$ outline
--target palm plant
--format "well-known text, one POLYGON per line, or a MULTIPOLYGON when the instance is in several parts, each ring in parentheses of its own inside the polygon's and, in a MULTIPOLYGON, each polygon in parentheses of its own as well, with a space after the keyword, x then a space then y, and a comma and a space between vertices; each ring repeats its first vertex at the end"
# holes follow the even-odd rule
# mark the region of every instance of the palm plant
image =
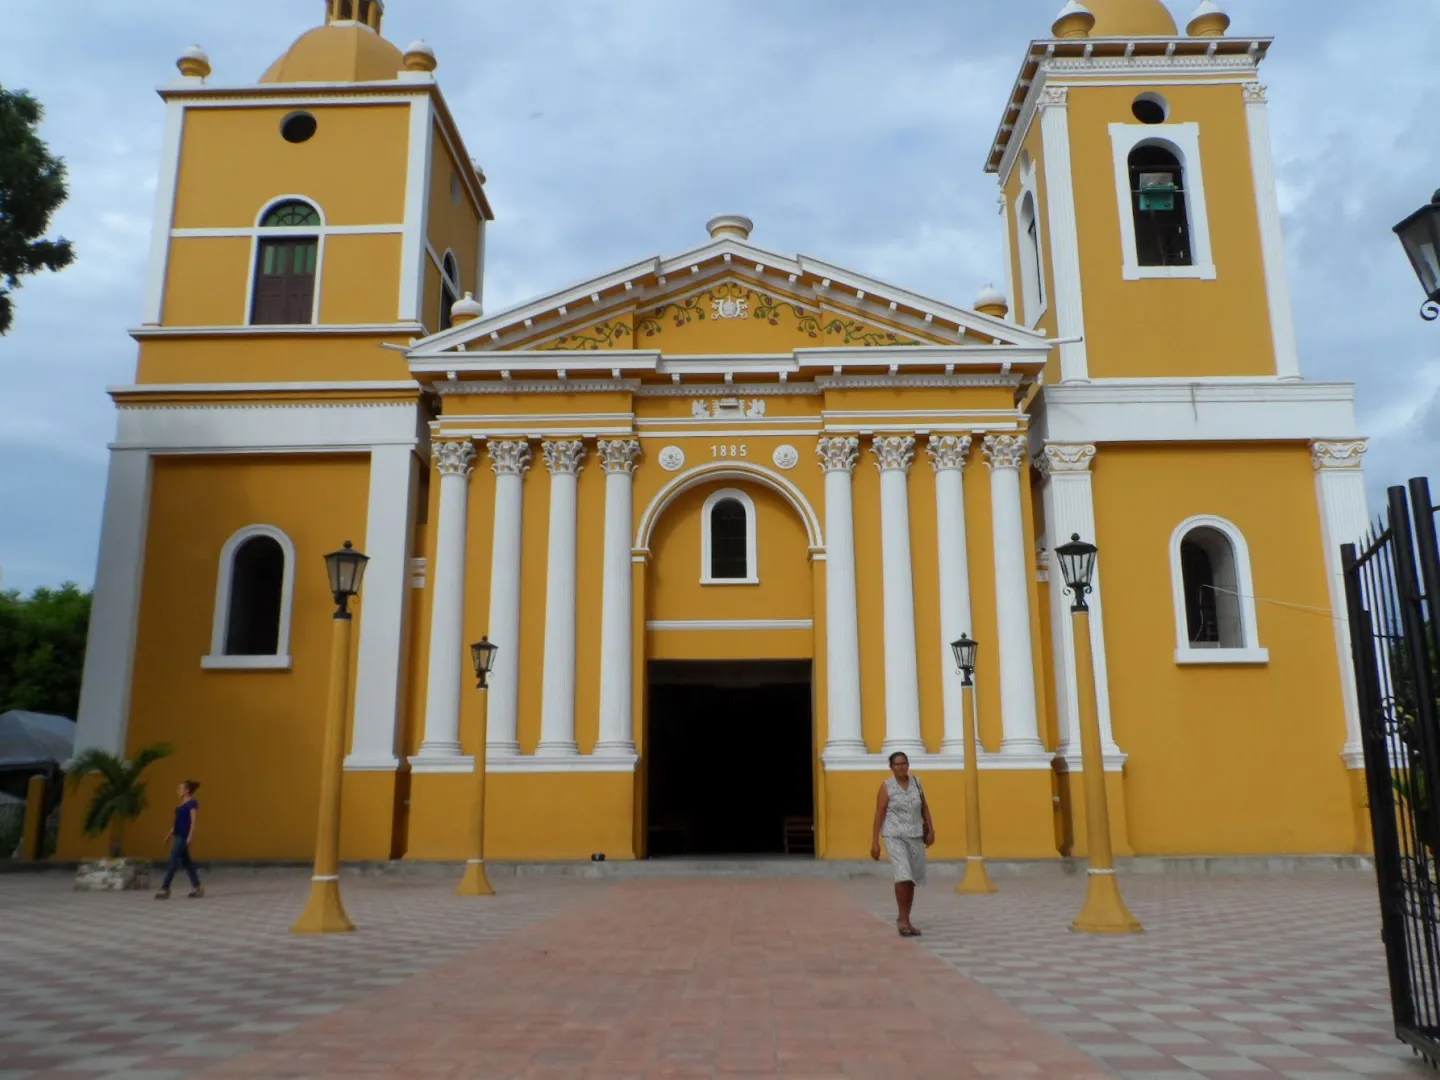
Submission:
POLYGON ((83 827, 86 836, 96 836, 108 830, 110 857, 119 859, 122 855, 124 830, 127 824, 137 818, 148 806, 147 783, 141 779, 142 773, 153 763, 171 755, 173 750, 169 743, 160 743, 141 749, 131 761, 104 750, 94 748, 84 751, 71 762, 66 770, 69 786, 74 789, 85 776, 97 775, 102 779, 86 811, 83 827))

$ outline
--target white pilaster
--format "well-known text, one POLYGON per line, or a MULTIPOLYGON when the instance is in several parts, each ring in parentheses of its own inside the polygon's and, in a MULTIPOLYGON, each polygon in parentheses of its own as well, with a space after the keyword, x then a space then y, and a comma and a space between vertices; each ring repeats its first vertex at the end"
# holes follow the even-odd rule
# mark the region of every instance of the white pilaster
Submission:
POLYGON ((1283 231, 1279 206, 1265 86, 1257 82, 1245 84, 1244 91, 1250 151, 1256 196, 1260 236, 1277 373, 1278 378, 1297 380, 1301 378, 1290 290, 1285 259, 1283 231))
POLYGON ((886 729, 883 752, 887 754, 899 751, 917 755, 926 752, 921 732, 908 497, 908 472, 914 460, 915 438, 911 436, 875 437, 872 446, 881 478, 882 579, 883 587, 886 729))
MULTIPOLYGON (((1094 445, 1048 445, 1039 463, 1045 482, 1043 493, 1047 538, 1052 547, 1067 543, 1073 534, 1097 544, 1091 466, 1097 451, 1094 445)), ((1075 773, 1082 769, 1077 690, 1074 674, 1075 648, 1071 602, 1056 560, 1052 560, 1050 578, 1052 649, 1056 677, 1059 743, 1056 752, 1075 773)), ((1089 597, 1092 656, 1104 765, 1109 771, 1122 769, 1126 756, 1114 742, 1108 686, 1108 668, 1105 644, 1102 583, 1104 558, 1102 552, 1097 564, 1089 597)))
POLYGON ((633 606, 632 573, 633 478, 642 450, 638 440, 599 440, 598 453, 606 478, 603 564, 599 733, 595 749, 595 755, 635 759, 632 679, 633 675, 633 606))
POLYGON ((1003 739, 1001 753, 1011 758, 1033 759, 1037 768, 1048 767, 1049 758, 1039 737, 1032 649, 1032 634, 1028 596, 1030 553, 1024 539, 1020 470, 1026 462, 1026 437, 1003 435, 985 437, 984 452, 990 472, 1003 739))
POLYGON ((410 554, 414 510, 416 458, 411 447, 388 445, 372 449, 365 547, 368 557, 360 615, 352 737, 346 770, 389 771, 399 766, 397 754, 405 656, 403 652, 410 605, 410 554))
MULTIPOLYGON (((405 196, 405 215, 402 247, 398 319, 402 321, 424 321, 425 267, 427 263, 428 208, 433 154, 433 120, 431 99, 428 94, 411 97, 405 196)), ((431 326, 432 333, 439 326, 431 326)))
POLYGON ((926 448, 935 470, 937 507, 937 531, 942 641, 938 644, 943 684, 944 720, 944 740, 941 746, 941 754, 964 756, 962 677, 956 667, 950 644, 964 634, 974 637, 971 609, 963 483, 963 473, 972 444, 970 436, 929 436, 926 448))
POLYGON ((556 440, 542 442, 544 460, 551 476, 541 726, 537 754, 543 756, 569 756, 578 753, 575 737, 576 571, 578 480, 587 450, 581 440, 556 440))
POLYGON ((432 603, 424 734, 418 755, 409 758, 413 772, 465 772, 473 769, 473 758, 462 754, 459 737, 460 699, 466 654, 463 630, 469 480, 477 450, 469 439, 460 441, 439 441, 432 443, 432 454, 440 479, 436 551, 432 577, 432 603))
POLYGON ((832 437, 819 439, 817 449, 825 476, 826 608, 828 736, 824 754, 827 763, 837 758, 865 755, 862 723, 852 477, 859 454, 859 439, 852 437, 832 437))
POLYGON ((94 748, 125 755, 151 494, 152 464, 148 450, 111 450, 95 581, 84 662, 74 753, 94 748))
POLYGON ((142 324, 157 325, 163 322, 163 308, 169 255, 171 248, 180 154, 183 135, 185 104, 183 100, 173 98, 167 101, 165 123, 162 142, 160 171, 157 180, 150 252, 142 324))
POLYGON ((1347 768, 1358 769, 1364 765, 1359 722, 1358 704, 1340 549, 1343 544, 1359 544, 1369 527, 1368 506, 1363 465, 1367 445, 1364 441, 1326 442, 1312 442, 1312 460, 1315 470, 1336 643, 1346 722, 1346 742, 1342 752, 1347 768))
POLYGON ((1060 347, 1062 381, 1089 381, 1088 356, 1084 336, 1083 300, 1070 138, 1068 123, 1068 87, 1053 86, 1042 89, 1040 103, 1050 247, 1058 337, 1062 339, 1079 339, 1060 347))
POLYGON ((1014 260, 1012 247, 1011 218, 1009 211, 1009 201, 1002 182, 997 193, 997 208, 1000 220, 1000 230, 1002 245, 1002 265, 1009 305, 1006 321, 1018 324, 1023 316, 1018 312, 1023 294, 1023 288, 1014 278, 1014 260))
POLYGON ((518 730, 518 696, 520 628, 520 583, 522 550, 523 477, 532 462, 529 443, 519 440, 491 441, 488 446, 492 469, 496 475, 488 636, 499 647, 489 680, 487 724, 487 758, 519 755, 518 730))

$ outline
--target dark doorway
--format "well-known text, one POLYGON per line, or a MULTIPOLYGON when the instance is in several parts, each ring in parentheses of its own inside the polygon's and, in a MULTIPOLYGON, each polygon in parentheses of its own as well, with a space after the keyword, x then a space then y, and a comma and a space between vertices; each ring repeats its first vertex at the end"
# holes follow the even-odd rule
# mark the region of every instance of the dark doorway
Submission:
POLYGON ((652 856, 814 855, 811 666, 809 661, 657 661, 650 663, 649 722, 646 746, 648 799, 648 854, 652 856))

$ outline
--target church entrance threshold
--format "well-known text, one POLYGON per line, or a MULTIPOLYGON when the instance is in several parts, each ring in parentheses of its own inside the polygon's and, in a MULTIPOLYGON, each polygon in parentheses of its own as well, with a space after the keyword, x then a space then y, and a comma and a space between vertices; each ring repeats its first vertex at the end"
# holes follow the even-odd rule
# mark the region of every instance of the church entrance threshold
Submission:
POLYGON ((811 662, 807 661, 652 661, 649 666, 649 697, 646 759, 648 855, 700 857, 814 855, 814 786, 812 729, 811 662))

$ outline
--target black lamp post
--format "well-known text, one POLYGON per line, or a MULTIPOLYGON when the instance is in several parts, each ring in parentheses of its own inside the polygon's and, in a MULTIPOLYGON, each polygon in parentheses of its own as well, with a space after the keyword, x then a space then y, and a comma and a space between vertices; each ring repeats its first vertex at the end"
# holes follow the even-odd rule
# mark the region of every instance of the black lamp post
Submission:
POLYGON ((488 641, 488 636, 482 636, 481 640, 471 645, 472 660, 477 678, 477 689, 488 689, 488 676, 492 669, 497 647, 488 641))
POLYGON ((1094 545, 1080 540, 1079 534, 1072 534, 1071 541, 1056 548, 1055 552, 1060 561, 1062 574, 1067 589, 1074 597, 1070 612, 1075 613, 1089 610, 1085 597, 1091 590, 1096 558, 1099 549, 1094 545))
POLYGON ((951 644, 957 668, 963 675, 963 686, 969 687, 973 686, 973 676, 975 669, 978 643, 969 638, 967 634, 962 634, 961 638, 951 644))
MULTIPOLYGON (((495 891, 488 880, 484 860, 485 817, 488 731, 488 702, 482 699, 482 708, 478 726, 477 747, 474 757, 474 780, 472 794, 472 816, 469 845, 471 851, 462 880, 456 890, 459 895, 477 897, 493 896, 495 891)), ((478 689, 488 690, 488 680, 498 647, 488 641, 488 635, 482 635, 481 639, 470 646, 472 661, 476 676, 478 689)))
POLYGON ((1421 315, 1427 322, 1440 318, 1440 191, 1437 191, 1429 204, 1412 214, 1394 228, 1410 260, 1427 298, 1421 309, 1421 315))
POLYGON ((368 557, 353 549, 352 543, 346 540, 341 550, 324 555, 332 594, 337 607, 336 618, 349 618, 348 601, 359 593, 368 557))

